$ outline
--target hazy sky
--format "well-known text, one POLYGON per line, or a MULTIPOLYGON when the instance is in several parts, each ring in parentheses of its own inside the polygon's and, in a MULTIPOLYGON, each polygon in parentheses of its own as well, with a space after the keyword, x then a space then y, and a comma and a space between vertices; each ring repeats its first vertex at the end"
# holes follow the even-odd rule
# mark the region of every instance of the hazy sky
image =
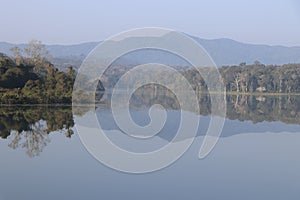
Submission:
POLYGON ((100 41, 114 34, 128 29, 149 26, 165 27, 188 33, 203 38, 228 38, 243 42, 251 43, 293 46, 297 45, 300 46, 300 0, 208 0, 204 1, 198 0, 187 0, 183 1, 169 0, 153 0, 149 1, 137 0, 62 0, 0 0, 0 16, 1 22, 0 41, 4 41, 16 43, 27 42, 32 39, 37 39, 49 44, 63 44, 78 43, 92 41, 100 41))

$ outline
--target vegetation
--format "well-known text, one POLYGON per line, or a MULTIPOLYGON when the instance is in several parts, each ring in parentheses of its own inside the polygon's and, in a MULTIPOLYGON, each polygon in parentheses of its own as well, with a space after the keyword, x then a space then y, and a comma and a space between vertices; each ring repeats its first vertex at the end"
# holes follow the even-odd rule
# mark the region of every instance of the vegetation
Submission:
POLYGON ((1 104, 44 104, 71 103, 72 91, 73 86, 76 74, 75 70, 70 66, 66 72, 60 71, 48 61, 49 56, 43 45, 38 41, 33 41, 29 42, 29 47, 24 49, 20 49, 17 47, 13 48, 14 57, 10 58, 0 52, 0 92, 1 104))
MULTIPOLYGON (((270 93, 285 94, 300 93, 300 64, 287 64, 279 66, 275 65, 264 65, 257 61, 250 65, 246 65, 246 62, 236 66, 224 66, 219 69, 221 75, 227 92, 232 93, 270 93)), ((207 86, 202 76, 195 69, 187 68, 187 70, 179 70, 182 74, 191 84, 195 91, 207 92, 207 86)), ((104 77, 101 79, 105 88, 113 88, 121 76, 126 73, 129 69, 125 67, 112 67, 104 73, 104 77)), ((170 84, 177 88, 181 85, 181 80, 174 80, 172 77, 170 84)), ((210 68, 203 68, 202 70, 206 75, 208 80, 212 79, 211 75, 215 73, 209 73, 210 68)), ((140 76, 147 79, 147 71, 144 71, 140 76)), ((164 73, 158 73, 157 76, 165 77, 164 73)), ((214 80, 218 80, 215 77, 214 80)))
MULTIPOLYGON (((38 41, 34 40, 29 43, 28 48, 21 49, 17 47, 12 48, 13 55, 12 59, 0 52, 0 104, 68 104, 72 103, 72 93, 76 72, 70 65, 65 72, 59 70, 48 61, 50 57, 43 44, 38 41)), ((227 92, 239 94, 252 93, 293 94, 300 93, 300 64, 288 64, 280 66, 273 65, 265 66, 256 60, 251 66, 245 63, 235 66, 224 66, 219 69, 221 75, 227 92)), ((113 88, 122 75, 129 70, 127 67, 116 66, 108 69, 101 78, 103 85, 99 80, 97 89, 101 90, 113 88)), ((204 93, 208 92, 207 86, 202 76, 194 69, 188 67, 183 70, 179 70, 182 74, 191 84, 194 90, 198 93, 204 93)), ((88 96, 92 83, 93 82, 81 81, 88 87, 75 91, 83 95, 76 95, 82 99, 74 99, 74 101, 85 102, 84 98, 88 96)), ((181 80, 176 80, 170 79, 171 88, 181 88, 182 85, 181 80)), ((201 71, 204 72, 207 79, 213 78, 209 72, 209 68, 205 68, 201 71)), ((142 79, 147 79, 147 71, 143 71, 141 74, 142 79)), ((157 76, 165 77, 165 73, 158 73, 157 76)), ((86 98, 87 102, 91 98, 86 98)), ((126 89, 126 84, 123 88, 126 89)))
MULTIPOLYGON (((265 121, 279 121, 290 124, 300 124, 300 95, 295 95, 300 93, 300 64, 288 64, 280 66, 272 65, 266 66, 257 61, 251 65, 243 63, 237 66, 224 66, 219 69, 227 92, 232 95, 226 95, 227 107, 226 116, 230 119, 249 120, 255 123, 265 121), (271 96, 266 94, 283 94, 271 96)), ((50 56, 41 42, 34 40, 29 43, 28 48, 21 49, 17 47, 12 49, 13 54, 12 58, 0 53, 0 104, 68 104, 72 103, 72 94, 76 71, 70 66, 65 71, 61 71, 48 61, 50 56)), ((73 113, 80 115, 95 107, 79 107, 72 112, 71 107, 53 107, 49 106, 39 107, 22 107, 2 106, 0 110, 0 137, 4 139, 11 138, 10 148, 24 148, 30 157, 37 156, 50 141, 48 135, 52 132, 62 132, 69 138, 73 133, 72 129, 74 125, 73 113)), ((175 95, 164 87, 153 84, 148 84, 136 90, 130 101, 130 109, 148 108, 154 104, 160 104, 166 108, 176 110, 181 108, 175 95)), ((207 87, 203 78, 195 69, 186 68, 179 71, 190 83, 198 96, 200 111, 200 115, 211 115, 211 105, 207 87)), ((101 78, 102 82, 98 81, 97 91, 113 88, 122 75, 127 72, 130 68, 118 66, 109 68, 101 78)), ((87 78, 83 76, 83 88, 79 88, 77 97, 81 98, 73 100, 82 103, 84 99, 90 100, 89 95, 94 92, 92 87, 95 82, 88 82, 87 78)), ((97 93, 95 97, 98 102, 110 102, 110 93, 97 93)), ((171 88, 182 90, 182 80, 176 80, 170 79, 171 88)), ((139 72, 142 78, 148 79, 147 70, 139 72)), ((206 78, 210 78, 209 68, 204 68, 206 78)), ((162 73, 157 73, 158 77, 168 76, 162 73)), ((189 110, 194 111, 193 106, 189 110)), ((125 84, 123 89, 127 89, 125 84)))
POLYGON ((221 73, 224 79, 227 91, 233 91, 245 93, 250 92, 257 92, 280 93, 300 93, 300 64, 288 64, 280 66, 272 65, 266 66, 256 61, 253 65, 224 67, 221 69, 221 73))

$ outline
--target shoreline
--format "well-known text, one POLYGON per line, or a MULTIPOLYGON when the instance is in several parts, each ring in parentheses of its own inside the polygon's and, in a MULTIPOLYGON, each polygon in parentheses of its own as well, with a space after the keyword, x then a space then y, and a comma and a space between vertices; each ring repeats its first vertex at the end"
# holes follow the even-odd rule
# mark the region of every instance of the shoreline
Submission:
MULTIPOLYGON (((228 96, 228 95, 233 96, 272 96, 276 97, 285 96, 300 96, 300 93, 272 93, 264 92, 266 93, 256 92, 249 92, 245 93, 239 92, 226 92, 225 95, 228 96)), ((20 104, 1 104, 0 102, 0 107, 11 107, 15 106, 28 107, 32 107, 36 106, 41 107, 73 107, 73 104, 71 103, 65 103, 61 104, 59 103, 47 104, 41 103, 43 104, 32 104, 28 103, 20 104)), ((94 104, 88 104, 90 103, 76 105, 76 107, 84 107, 88 106, 88 107, 96 105, 105 105, 108 103, 101 103, 97 102, 94 104)), ((203 95, 216 94, 224 95, 223 93, 219 92, 200 92, 199 95, 203 95)))

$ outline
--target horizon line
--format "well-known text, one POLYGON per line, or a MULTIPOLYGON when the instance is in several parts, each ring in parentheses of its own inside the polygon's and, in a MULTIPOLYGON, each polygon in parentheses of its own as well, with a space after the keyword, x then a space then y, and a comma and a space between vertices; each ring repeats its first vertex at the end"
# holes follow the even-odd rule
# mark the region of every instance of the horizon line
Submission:
MULTIPOLYGON (((240 41, 229 38, 222 37, 218 38, 211 38, 213 39, 204 38, 197 36, 192 35, 182 32, 185 34, 195 40, 195 38, 197 39, 209 41, 226 40, 235 42, 247 45, 266 46, 273 47, 277 47, 296 48, 300 48, 300 45, 288 45, 276 44, 258 43, 253 43, 240 41)), ((42 44, 46 45, 47 46, 72 46, 85 44, 92 43, 100 43, 106 40, 96 41, 85 41, 74 43, 45 43, 41 40, 34 38, 30 39, 32 40, 35 39, 42 42, 42 44)), ((19 42, 19 43, 8 41, 0 41, 0 43, 5 43, 15 45, 25 45, 29 43, 30 41, 30 40, 26 42, 19 42)))

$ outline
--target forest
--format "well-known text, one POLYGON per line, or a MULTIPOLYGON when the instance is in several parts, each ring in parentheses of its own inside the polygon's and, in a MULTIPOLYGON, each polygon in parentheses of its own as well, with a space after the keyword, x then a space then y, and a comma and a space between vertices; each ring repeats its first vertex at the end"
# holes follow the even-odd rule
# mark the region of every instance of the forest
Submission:
POLYGON ((300 64, 287 64, 279 66, 277 65, 271 65, 265 66, 257 61, 250 65, 241 64, 238 66, 229 66, 221 68, 220 72, 224 80, 225 85, 227 91, 233 91, 245 93, 250 92, 257 92, 280 93, 285 93, 289 94, 294 93, 300 93, 300 64))
MULTIPOLYGON (((223 83, 227 93, 232 94, 260 94, 264 93, 271 94, 300 94, 300 64, 270 65, 265 65, 256 60, 253 64, 242 63, 234 66, 223 66, 218 69, 223 83)), ((196 92, 208 93, 208 88, 202 75, 206 76, 206 80, 220 80, 215 77, 217 73, 210 73, 211 67, 205 67, 201 68, 201 72, 205 72, 201 75, 197 69, 189 67, 182 67, 178 71, 187 79, 196 92)), ((127 67, 115 66, 105 72, 104 77, 101 79, 105 88, 107 89, 114 88, 114 86, 123 74, 124 74, 131 69, 127 67)), ((175 80, 171 74, 170 83, 173 87, 180 87, 181 83, 181 80, 175 80)), ((141 74, 137 75, 141 79, 152 78, 147 76, 147 70, 144 70, 141 74)), ((167 75, 163 73, 158 73, 156 76, 163 78, 167 75)), ((123 89, 127 89, 125 85, 123 89)))
POLYGON ((72 89, 76 74, 76 72, 70 65, 66 72, 60 71, 49 61, 48 54, 41 42, 33 40, 29 44, 29 48, 21 49, 17 47, 11 49, 14 55, 13 57, 9 57, 4 54, 0 53, 0 92, 1 104, 67 104, 71 103, 72 89))
MULTIPOLYGON (((1 100, 0 104, 72 104, 72 91, 77 71, 71 65, 65 71, 61 71, 50 62, 51 58, 44 46, 40 41, 33 40, 29 44, 27 48, 22 49, 15 47, 11 49, 13 56, 9 57, 0 52, 0 96, 1 100)), ((265 65, 256 60, 253 64, 247 65, 245 62, 235 66, 225 66, 218 68, 227 93, 240 94, 300 94, 300 64, 270 65, 265 65)), ((127 72, 131 68, 119 66, 111 66, 100 79, 100 90, 111 89, 123 74, 127 72)), ((188 67, 178 71, 190 82, 195 91, 202 93, 208 92, 207 86, 201 74, 193 68, 188 67)), ((175 88, 180 86, 180 80, 171 80, 175 88)), ((206 78, 210 78, 209 68, 203 70, 208 72, 206 78)), ((156 76, 165 76, 163 73, 156 76)), ((146 70, 142 75, 148 74, 146 70)))

